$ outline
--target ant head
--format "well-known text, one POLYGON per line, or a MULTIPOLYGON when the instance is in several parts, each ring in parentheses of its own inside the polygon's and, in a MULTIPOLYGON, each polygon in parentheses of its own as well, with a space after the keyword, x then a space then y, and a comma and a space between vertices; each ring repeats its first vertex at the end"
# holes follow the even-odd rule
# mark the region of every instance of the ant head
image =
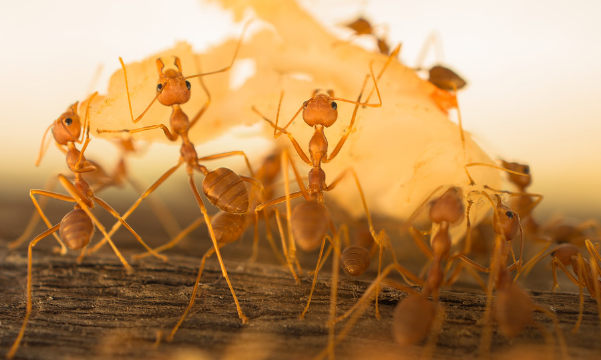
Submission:
POLYGON ((462 219, 464 214, 464 206, 462 200, 462 192, 461 188, 453 187, 447 190, 444 194, 432 203, 429 214, 432 221, 436 223, 446 222, 452 224, 462 219))
POLYGON ((496 208, 493 214, 493 228, 496 233, 504 236, 507 241, 513 239, 517 233, 519 229, 520 220, 518 214, 506 205, 502 204, 500 196, 496 194, 497 201, 496 208))
POLYGON ((168 69, 164 72, 163 70, 165 66, 161 59, 156 60, 157 69, 159 73, 156 90, 158 94, 158 101, 165 106, 180 105, 185 103, 190 99, 191 93, 191 83, 183 77, 181 70, 181 63, 178 57, 175 57, 174 63, 177 69, 168 69))
POLYGON ((330 89, 327 94, 316 94, 310 99, 304 102, 302 115, 304 120, 309 126, 322 125, 326 127, 329 127, 335 123, 338 116, 337 107, 337 103, 330 98, 333 97, 333 93, 330 89))
POLYGON ((69 109, 61 115, 58 119, 54 121, 54 125, 52 131, 55 141, 62 145, 66 145, 69 142, 73 142, 78 140, 81 133, 81 123, 79 115, 77 114, 77 110, 78 102, 69 107, 69 109))
POLYGON ((522 176, 510 173, 509 174, 509 179, 512 183, 521 188, 525 188, 531 184, 531 178, 530 169, 528 165, 521 164, 514 162, 509 163, 503 160, 502 161, 503 168, 513 171, 525 174, 530 176, 522 176))

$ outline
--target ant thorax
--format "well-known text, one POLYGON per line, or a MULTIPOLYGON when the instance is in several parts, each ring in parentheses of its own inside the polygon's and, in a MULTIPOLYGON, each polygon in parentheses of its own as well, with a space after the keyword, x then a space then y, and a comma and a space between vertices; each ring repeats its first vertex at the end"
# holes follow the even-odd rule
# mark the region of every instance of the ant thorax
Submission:
POLYGON ((309 151, 312 162, 312 167, 317 168, 321 166, 322 159, 327 156, 328 144, 327 139, 324 133, 324 127, 321 125, 315 125, 315 131, 309 143, 309 151))
POLYGON ((309 172, 308 178, 309 180, 308 184, 307 189, 310 195, 317 195, 317 202, 323 202, 323 194, 322 194, 326 187, 326 176, 324 171, 320 168, 312 168, 309 172))

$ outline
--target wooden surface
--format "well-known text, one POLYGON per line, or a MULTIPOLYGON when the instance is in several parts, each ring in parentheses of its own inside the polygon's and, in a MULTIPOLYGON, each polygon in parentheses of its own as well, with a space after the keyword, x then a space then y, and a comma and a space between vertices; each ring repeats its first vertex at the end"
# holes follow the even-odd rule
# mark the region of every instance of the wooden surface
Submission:
MULTIPOLYGON (((247 233, 242 244, 233 244, 223 250, 227 268, 244 312, 251 320, 246 326, 241 324, 228 288, 214 258, 207 263, 196 304, 172 342, 152 348, 158 331, 170 332, 187 306, 202 253, 210 246, 204 229, 200 229, 180 247, 168 253, 169 262, 149 258, 134 264, 135 273, 128 276, 109 248, 88 258, 79 266, 75 264, 76 252, 64 256, 52 255, 53 239, 47 239, 34 248, 33 313, 16 358, 21 359, 298 359, 310 359, 326 347, 327 339, 326 321, 330 294, 330 279, 327 270, 320 276, 310 311, 304 321, 298 319, 307 299, 311 279, 305 274, 301 285, 296 285, 286 269, 276 264, 268 248, 261 247, 260 263, 249 263, 244 260, 250 256, 250 237, 247 233)), ((435 359, 476 358, 483 324, 481 320, 486 298, 466 282, 440 294, 447 313, 434 354, 435 359)), ((335 349, 338 359, 402 359, 419 357, 424 345, 401 349, 392 341, 391 320, 394 306, 407 295, 391 288, 384 288, 381 301, 382 321, 375 320, 372 307, 368 310, 346 340, 335 349)), ((576 335, 571 330, 577 318, 579 298, 577 294, 534 291, 533 296, 536 303, 556 313, 573 359, 601 359, 601 333, 596 304, 589 296, 585 296, 583 325, 576 335)), ((6 250, 6 241, 1 242, 0 257, 0 356, 5 355, 17 335, 25 313, 26 248, 11 252, 6 250)), ((499 358, 544 359, 560 358, 556 343, 548 344, 536 327, 529 327, 516 339, 506 339, 494 330, 492 355, 499 358)), ((339 314, 353 305, 374 276, 372 272, 355 281, 343 275, 339 290, 338 310, 339 314)), ((128 258, 140 248, 125 235, 119 235, 115 240, 128 258)), ((165 237, 154 231, 149 221, 147 239, 155 246, 165 241, 165 237)), ((552 321, 538 312, 535 317, 546 331, 553 332, 552 321)), ((315 264, 315 255, 300 255, 304 268, 309 269, 315 264)), ((8 231, 5 225, 0 234, 4 240, 18 235, 18 226, 8 231)), ((21 213, 10 214, 6 217, 23 217, 21 213)), ((417 263, 424 265, 423 257, 417 263)))

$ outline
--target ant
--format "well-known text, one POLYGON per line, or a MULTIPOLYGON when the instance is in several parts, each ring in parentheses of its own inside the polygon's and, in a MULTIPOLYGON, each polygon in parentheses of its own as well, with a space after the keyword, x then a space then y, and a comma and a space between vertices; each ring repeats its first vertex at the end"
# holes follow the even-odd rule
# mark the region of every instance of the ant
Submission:
POLYGON ((553 320, 562 353, 567 358, 565 343, 559 327, 557 318, 552 312, 534 304, 530 295, 519 285, 512 280, 510 273, 515 267, 520 274, 522 271, 523 231, 520 222, 520 215, 503 203, 500 196, 495 193, 496 203, 488 193, 482 192, 494 208, 492 225, 495 233, 495 243, 492 250, 491 265, 487 268, 470 263, 475 269, 489 274, 489 280, 487 292, 487 301, 484 316, 486 325, 481 338, 481 353, 483 357, 490 349, 492 334, 490 317, 493 316, 499 324, 500 332, 507 337, 517 336, 526 326, 533 324, 548 338, 545 331, 535 320, 533 316, 534 311, 542 312, 553 320), (519 262, 515 260, 510 242, 520 231, 521 245, 519 262), (496 299, 491 308, 493 287, 496 291, 496 299), (512 265, 508 266, 510 253, 515 261, 512 265))
POLYGON ((416 71, 428 70, 428 81, 432 83, 437 89, 431 95, 432 98, 444 113, 449 109, 458 107, 456 95, 457 91, 463 89, 467 84, 466 80, 454 71, 449 68, 442 65, 438 64, 428 69, 424 69, 423 65, 430 46, 436 45, 436 50, 437 58, 442 58, 442 46, 439 37, 436 33, 431 33, 425 42, 418 57, 416 71))
MULTIPOLYGON (((230 213, 220 210, 217 214, 212 217, 211 222, 217 241, 221 247, 239 239, 248 227, 253 223, 255 224, 255 230, 253 246, 253 254, 249 261, 254 262, 258 255, 258 228, 256 225, 258 222, 258 212, 253 211, 260 202, 260 198, 271 197, 274 182, 280 171, 280 151, 276 151, 268 156, 264 161, 263 165, 256 172, 255 179, 263 184, 265 190, 263 194, 254 192, 250 198, 250 203, 249 210, 245 215, 241 215, 230 213)), ((168 243, 154 249, 158 253, 162 252, 175 246, 180 242, 191 232, 205 222, 202 217, 195 221, 183 230, 168 243)), ((284 264, 286 263, 277 249, 269 225, 267 209, 263 209, 265 221, 267 237, 271 247, 279 261, 284 264)), ((149 256, 147 252, 132 257, 136 260, 149 256)), ((206 252, 203 258, 208 257, 214 253, 214 249, 212 248, 206 252)))
POLYGON ((381 54, 388 55, 390 54, 390 48, 386 40, 385 36, 378 36, 374 31, 377 26, 372 26, 370 22, 366 19, 360 16, 355 20, 350 23, 343 25, 346 27, 351 29, 356 32, 344 43, 349 43, 353 41, 356 37, 363 35, 369 35, 373 36, 377 43, 378 49, 381 54))
MULTIPOLYGON (((171 106, 173 111, 170 120, 170 125, 173 133, 163 124, 147 126, 137 129, 111 130, 97 129, 98 133, 118 133, 122 132, 135 133, 157 129, 161 129, 170 141, 175 141, 181 137, 182 142, 178 164, 168 170, 153 184, 140 197, 123 216, 127 217, 136 209, 143 199, 147 197, 181 166, 185 163, 189 185, 206 224, 224 277, 231 291, 240 318, 244 324, 249 320, 243 313, 224 265, 215 233, 208 213, 194 180, 194 171, 201 173, 205 176, 202 188, 205 195, 210 202, 221 210, 235 214, 245 214, 249 207, 249 198, 247 189, 243 182, 248 182, 262 188, 261 184, 254 179, 238 175, 229 169, 221 168, 209 171, 200 161, 217 159, 237 155, 243 156, 252 176, 254 175, 247 157, 242 151, 234 151, 199 158, 193 144, 189 139, 188 134, 190 128, 194 126, 209 106, 211 99, 210 94, 203 81, 202 77, 227 71, 231 68, 235 60, 243 38, 243 35, 238 42, 231 63, 226 67, 215 71, 183 77, 181 61, 176 56, 174 60, 175 69, 171 68, 164 70, 165 65, 160 58, 156 60, 157 69, 159 77, 156 89, 158 93, 141 115, 134 119, 127 82, 126 67, 120 57, 124 74, 132 123, 137 123, 145 114, 157 99, 163 106, 171 106), (198 77, 202 87, 207 96, 207 101, 191 121, 179 106, 189 101, 191 94, 191 84, 187 79, 198 77)), ((194 303, 198 282, 196 282, 190 302, 179 323, 181 323, 194 303)), ((111 234, 120 227, 118 223, 111 230, 111 234)))
POLYGON ((585 239, 585 245, 591 257, 591 263, 584 258, 579 247, 571 243, 564 243, 556 245, 553 249, 543 255, 538 256, 532 259, 524 268, 531 267, 542 258, 549 255, 552 257, 553 293, 559 288, 556 271, 558 267, 562 270, 573 283, 579 287, 580 297, 580 308, 578 320, 572 331, 573 333, 577 332, 582 321, 584 301, 583 292, 585 286, 589 292, 590 296, 596 299, 599 311, 600 322, 601 320, 601 280, 599 280, 601 272, 597 263, 601 259, 591 240, 585 239), (572 274, 567 267, 571 265, 575 275, 572 274))
MULTIPOLYGON (((103 226, 93 214, 90 209, 98 204, 118 220, 120 224, 124 225, 148 251, 155 256, 165 260, 163 256, 155 253, 110 205, 100 198, 96 197, 88 182, 84 178, 82 174, 95 171, 96 167, 86 160, 84 153, 90 141, 89 134, 90 121, 89 116, 90 103, 96 95, 96 92, 87 100, 86 111, 83 127, 78 112, 78 101, 74 104, 48 127, 44 135, 51 129, 56 145, 66 156, 67 164, 74 177, 73 183, 63 174, 58 174, 58 180, 69 195, 62 194, 44 190, 30 190, 30 197, 40 216, 49 228, 37 236, 29 243, 28 252, 27 301, 25 318, 19 334, 6 357, 12 358, 17 351, 24 334, 32 309, 32 249, 40 241, 49 235, 55 235, 59 231, 60 237, 55 236, 62 246, 74 250, 84 250, 89 243, 96 227, 100 230, 106 240, 111 246, 129 274, 134 271, 118 250, 103 226), (68 202, 76 202, 74 209, 65 215, 60 223, 53 226, 44 213, 36 199, 36 195, 68 202), (81 151, 76 148, 76 144, 83 144, 81 151)), ((44 153, 43 142, 36 165, 41 161, 44 153)))
MULTIPOLYGON (((112 173, 107 172, 100 164, 93 160, 87 159, 88 163, 95 167, 93 171, 82 173, 83 178, 87 181, 94 193, 99 193, 105 189, 111 187, 122 187, 126 184, 130 184, 138 194, 143 193, 144 189, 140 182, 132 177, 129 173, 126 158, 134 154, 139 153, 140 150, 136 148, 131 138, 117 139, 113 142, 119 148, 121 155, 119 160, 112 173)), ((164 204, 156 199, 152 197, 149 201, 152 210, 167 232, 172 236, 179 234, 181 230, 179 226, 171 213, 167 211, 164 204)), ((22 234, 16 239, 8 244, 8 248, 12 250, 17 248, 27 240, 32 234, 41 218, 38 211, 35 210, 28 224, 22 234)), ((43 189, 48 190, 53 190, 58 182, 58 177, 52 175, 43 189)), ((42 210, 45 208, 49 198, 45 197, 39 201, 39 205, 42 210)), ((62 255, 66 254, 67 248, 59 241, 61 248, 57 251, 62 255)), ((80 256, 77 262, 81 262, 84 256, 80 256)), ((39 166, 39 159, 35 164, 39 166)))

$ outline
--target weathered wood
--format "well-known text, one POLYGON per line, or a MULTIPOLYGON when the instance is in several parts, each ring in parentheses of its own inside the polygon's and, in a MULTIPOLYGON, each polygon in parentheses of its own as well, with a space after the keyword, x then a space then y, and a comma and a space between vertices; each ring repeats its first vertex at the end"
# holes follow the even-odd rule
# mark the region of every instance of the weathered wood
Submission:
MULTIPOLYGON (((191 294, 200 256, 171 255, 168 263, 152 259, 135 265, 135 273, 129 277, 113 254, 107 253, 91 256, 78 267, 74 261, 75 254, 62 257, 42 250, 34 252, 34 310, 17 358, 28 359, 66 358, 81 359, 125 358, 129 359, 172 358, 183 349, 199 349, 215 358, 236 358, 300 359, 311 358, 327 345, 326 320, 330 290, 328 276, 320 277, 311 308, 305 320, 298 320, 310 288, 310 278, 305 276, 301 285, 296 285, 285 269, 277 266, 227 261, 228 270, 243 309, 251 322, 247 325, 241 324, 227 286, 215 261, 209 261, 203 277, 200 294, 194 307, 172 343, 163 343, 156 350, 152 347, 157 331, 170 331, 184 310, 191 294)), ((448 313, 435 352, 435 358, 456 358, 475 357, 482 329, 481 319, 486 298, 481 294, 444 290, 440 296, 448 313)), ((338 358, 392 358, 419 355, 423 346, 400 350, 394 343, 390 332, 392 312, 396 303, 407 295, 385 287, 381 301, 382 321, 374 320, 373 309, 368 310, 351 334, 336 350, 338 358)), ((595 358, 601 354, 601 335, 595 302, 588 295, 585 299, 584 321, 577 335, 570 332, 578 313, 578 294, 534 292, 536 303, 555 312, 558 316, 572 356, 576 358, 595 358)), ((25 311, 26 252, 22 251, 9 253, 3 250, 0 274, 0 318, 1 354, 5 354, 19 330, 25 311)), ((536 328, 529 328, 517 338, 510 340, 494 333, 493 354, 510 354, 523 346, 534 346, 535 351, 529 354, 549 358, 544 349, 550 349, 536 328)), ((355 281, 344 278, 339 288, 339 313, 351 307, 369 283, 365 280, 355 281)), ((536 318, 547 331, 552 331, 552 322, 545 316, 537 313, 536 318)), ((559 352, 556 348, 552 353, 558 356, 559 352)))

